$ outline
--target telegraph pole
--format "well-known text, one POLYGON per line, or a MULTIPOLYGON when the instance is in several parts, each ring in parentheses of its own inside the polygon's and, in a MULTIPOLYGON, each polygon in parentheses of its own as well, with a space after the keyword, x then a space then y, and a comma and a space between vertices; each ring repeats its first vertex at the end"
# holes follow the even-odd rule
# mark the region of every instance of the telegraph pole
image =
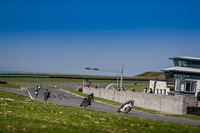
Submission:
POLYGON ((122 85, 123 77, 124 65, 122 65, 122 70, 121 71, 119 70, 105 70, 97 68, 85 67, 86 70, 91 70, 100 71, 111 72, 115 72, 116 73, 117 72, 118 73, 117 80, 117 86, 118 88, 118 83, 119 73, 121 73, 121 77, 120 86, 121 89, 122 85))
POLYGON ((120 88, 122 88, 122 84, 123 76, 124 65, 122 65, 121 75, 120 88))

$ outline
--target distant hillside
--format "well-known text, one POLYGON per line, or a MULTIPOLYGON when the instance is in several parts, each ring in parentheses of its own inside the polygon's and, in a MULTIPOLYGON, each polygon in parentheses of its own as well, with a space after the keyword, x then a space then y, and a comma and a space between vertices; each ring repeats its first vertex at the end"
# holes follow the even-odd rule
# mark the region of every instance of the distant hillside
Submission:
POLYGON ((147 72, 134 76, 133 77, 133 78, 144 79, 153 79, 157 78, 159 80, 165 80, 165 74, 162 72, 147 72))

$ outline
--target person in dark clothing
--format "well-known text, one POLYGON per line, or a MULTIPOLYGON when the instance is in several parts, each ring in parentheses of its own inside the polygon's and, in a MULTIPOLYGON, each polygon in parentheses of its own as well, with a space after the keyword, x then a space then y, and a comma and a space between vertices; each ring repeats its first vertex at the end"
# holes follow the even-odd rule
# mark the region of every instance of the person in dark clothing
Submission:
POLYGON ((133 87, 132 92, 136 92, 134 88, 133 87))
POLYGON ((197 96, 197 100, 200 101, 200 92, 198 92, 197 96))
POLYGON ((147 87, 145 87, 145 93, 147 93, 147 87))
POLYGON ((200 92, 198 92, 197 97, 197 107, 200 107, 200 92))
POLYGON ((94 101, 94 94, 92 93, 88 95, 88 99, 90 99, 89 105, 91 105, 91 101, 94 101))
POLYGON ((45 96, 48 98, 50 98, 50 93, 47 88, 46 90, 45 88, 44 95, 45 96))

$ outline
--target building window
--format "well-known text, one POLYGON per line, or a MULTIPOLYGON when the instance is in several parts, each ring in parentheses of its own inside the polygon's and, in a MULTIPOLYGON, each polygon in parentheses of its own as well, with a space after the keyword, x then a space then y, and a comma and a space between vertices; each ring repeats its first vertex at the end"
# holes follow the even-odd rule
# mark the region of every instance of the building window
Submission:
POLYGON ((183 83, 181 83, 181 91, 185 91, 185 84, 183 83))
POLYGON ((184 84, 186 84, 185 87, 185 91, 190 91, 191 82, 188 81, 184 84))
POLYGON ((191 82, 191 92, 195 92, 197 84, 197 82, 191 82))
POLYGON ((195 92, 197 84, 197 81, 190 81, 177 79, 176 82, 176 83, 175 91, 179 91, 182 92, 180 91, 187 92, 195 92))
POLYGON ((166 89, 164 89, 164 94, 166 94, 166 89))

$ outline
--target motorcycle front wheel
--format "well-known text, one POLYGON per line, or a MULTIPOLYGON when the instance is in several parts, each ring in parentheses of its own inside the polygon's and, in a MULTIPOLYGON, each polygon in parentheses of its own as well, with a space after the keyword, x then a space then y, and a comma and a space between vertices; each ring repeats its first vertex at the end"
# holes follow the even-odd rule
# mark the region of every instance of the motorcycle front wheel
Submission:
POLYGON ((119 109, 118 107, 117 112, 120 113, 120 108, 119 109))

